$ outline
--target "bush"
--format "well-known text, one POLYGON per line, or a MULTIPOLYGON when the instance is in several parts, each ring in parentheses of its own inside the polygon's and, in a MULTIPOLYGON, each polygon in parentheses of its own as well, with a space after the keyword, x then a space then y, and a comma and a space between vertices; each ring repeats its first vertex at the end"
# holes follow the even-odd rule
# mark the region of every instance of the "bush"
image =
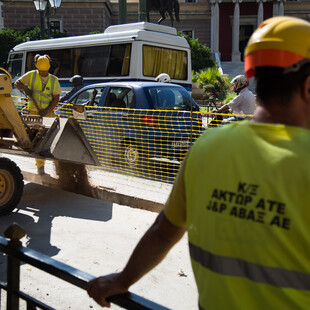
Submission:
POLYGON ((23 42, 24 40, 23 36, 21 32, 16 30, 3 28, 0 32, 0 47, 1 45, 0 54, 0 66, 2 66, 7 60, 8 54, 11 49, 16 45, 23 42))
POLYGON ((221 102, 225 101, 225 99, 230 92, 231 88, 230 79, 223 75, 221 75, 217 67, 216 67, 205 69, 207 70, 201 70, 196 73, 198 83, 200 88, 204 89, 204 95, 205 99, 213 99, 217 100, 221 102))

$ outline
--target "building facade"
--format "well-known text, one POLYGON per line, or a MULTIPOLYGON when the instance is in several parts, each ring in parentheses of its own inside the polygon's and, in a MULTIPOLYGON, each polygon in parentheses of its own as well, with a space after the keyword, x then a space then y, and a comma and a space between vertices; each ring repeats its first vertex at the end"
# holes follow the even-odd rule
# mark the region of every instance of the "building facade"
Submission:
MULTIPOLYGON (((242 62, 244 49, 250 36, 255 29, 263 20, 273 16, 286 15, 299 17, 310 21, 310 0, 287 1, 283 0, 180 0, 180 22, 174 22, 174 26, 178 31, 189 35, 210 47, 213 53, 219 55, 222 62, 242 62)), ((48 15, 44 12, 45 23, 49 22, 51 31, 59 31, 64 32, 68 35, 81 35, 96 31, 102 32, 110 25, 118 24, 118 16, 119 5, 117 0, 62 0, 61 7, 55 10, 51 8, 48 15)), ((0 30, 4 27, 23 31, 28 28, 35 26, 40 26, 40 14, 35 8, 32 0, 1 0, 0 5, 0 30)), ((139 22, 139 5, 138 0, 127 0, 126 9, 126 23, 139 22)), ((156 23, 160 17, 157 11, 150 13, 151 22, 156 23)), ((170 26, 171 22, 169 17, 161 23, 170 26)))

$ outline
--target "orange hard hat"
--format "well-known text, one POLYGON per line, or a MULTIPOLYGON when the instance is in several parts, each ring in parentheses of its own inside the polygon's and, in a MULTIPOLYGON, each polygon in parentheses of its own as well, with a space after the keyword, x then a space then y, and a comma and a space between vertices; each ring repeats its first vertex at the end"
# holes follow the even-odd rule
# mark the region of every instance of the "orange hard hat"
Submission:
POLYGON ((248 42, 245 52, 245 73, 248 78, 252 77, 255 73, 255 67, 268 66, 285 68, 289 68, 303 60, 308 60, 310 63, 310 23, 304 20, 298 18, 285 16, 281 16, 268 19, 262 22, 258 29, 254 31, 248 42))

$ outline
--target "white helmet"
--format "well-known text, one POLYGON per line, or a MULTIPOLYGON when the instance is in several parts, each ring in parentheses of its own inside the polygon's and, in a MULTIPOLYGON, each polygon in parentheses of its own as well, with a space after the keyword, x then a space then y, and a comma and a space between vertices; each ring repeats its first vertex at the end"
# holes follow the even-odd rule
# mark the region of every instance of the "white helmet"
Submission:
POLYGON ((249 82, 247 78, 243 75, 237 75, 230 83, 234 85, 233 90, 234 92, 238 92, 242 89, 248 86, 249 84, 249 82))
POLYGON ((156 78, 155 81, 165 83, 170 83, 171 81, 171 79, 169 75, 165 73, 163 73, 159 74, 156 78))

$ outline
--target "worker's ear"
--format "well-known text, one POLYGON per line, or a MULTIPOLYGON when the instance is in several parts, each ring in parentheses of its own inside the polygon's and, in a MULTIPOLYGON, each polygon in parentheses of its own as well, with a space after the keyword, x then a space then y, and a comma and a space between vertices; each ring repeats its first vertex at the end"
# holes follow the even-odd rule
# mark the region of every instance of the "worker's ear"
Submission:
POLYGON ((308 75, 301 87, 301 95, 304 100, 310 105, 310 75, 308 75))

